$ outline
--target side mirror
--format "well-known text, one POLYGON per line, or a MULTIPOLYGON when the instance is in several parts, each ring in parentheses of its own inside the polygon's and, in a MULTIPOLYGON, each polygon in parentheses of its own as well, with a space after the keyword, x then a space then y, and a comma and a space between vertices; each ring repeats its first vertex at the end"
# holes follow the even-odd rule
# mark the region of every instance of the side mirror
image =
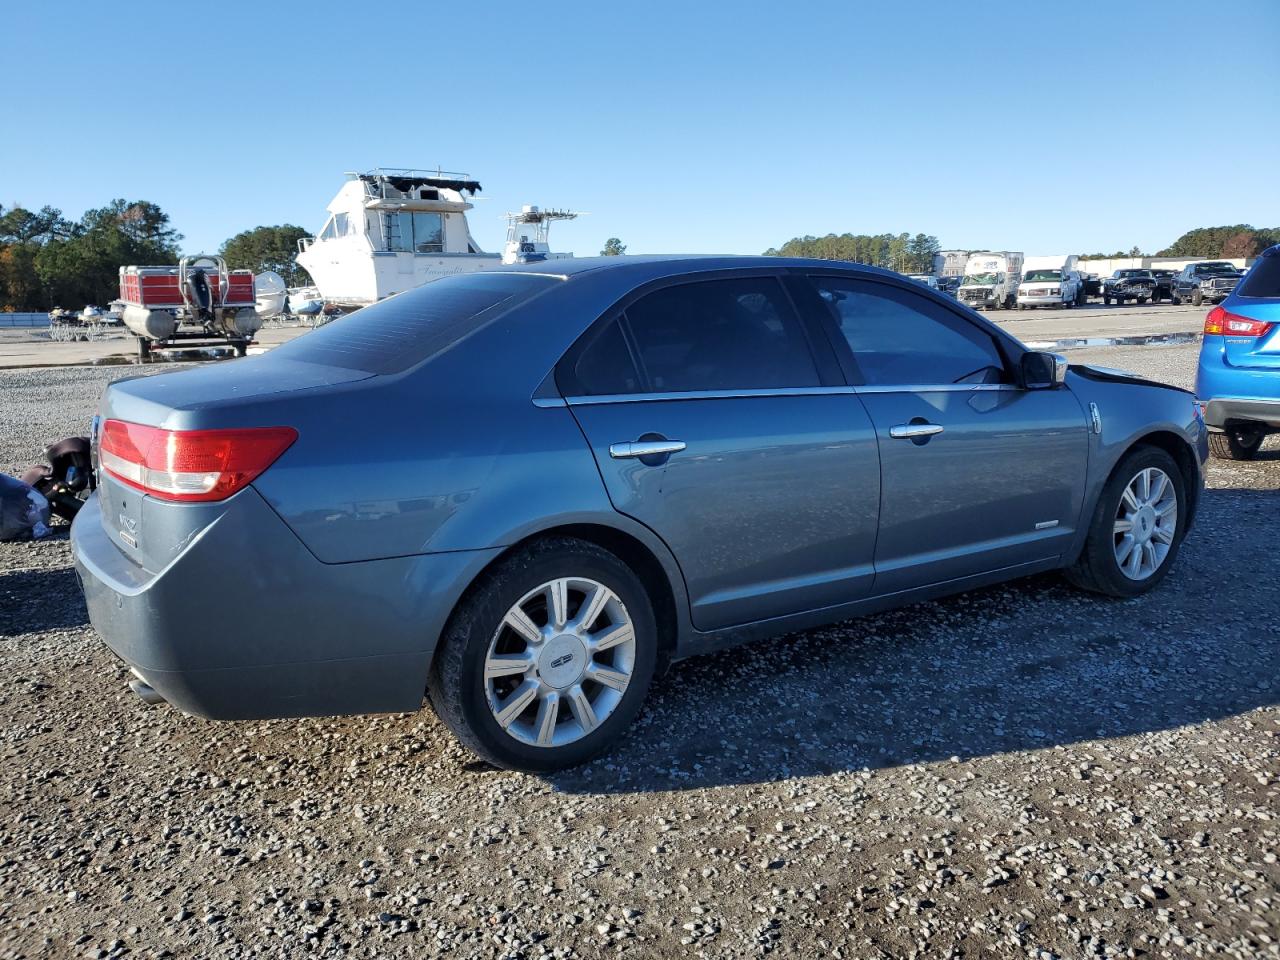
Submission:
POLYGON ((1026 389, 1050 389, 1058 387, 1065 383, 1068 366, 1068 360, 1060 354, 1043 352, 1030 351, 1022 355, 1021 362, 1022 385, 1026 389))

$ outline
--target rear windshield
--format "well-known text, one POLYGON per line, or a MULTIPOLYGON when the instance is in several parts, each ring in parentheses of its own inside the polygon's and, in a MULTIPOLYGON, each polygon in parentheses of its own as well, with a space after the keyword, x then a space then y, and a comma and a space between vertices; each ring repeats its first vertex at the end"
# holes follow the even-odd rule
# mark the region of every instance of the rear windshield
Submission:
POLYGON ((273 349, 273 354, 294 360, 383 374, 401 372, 445 350, 492 319, 556 282, 550 277, 523 274, 475 273, 441 278, 377 304, 359 310, 273 349))
POLYGON ((1280 255, 1273 255, 1259 258, 1237 287, 1235 292, 1239 296, 1254 298, 1280 298, 1280 255))

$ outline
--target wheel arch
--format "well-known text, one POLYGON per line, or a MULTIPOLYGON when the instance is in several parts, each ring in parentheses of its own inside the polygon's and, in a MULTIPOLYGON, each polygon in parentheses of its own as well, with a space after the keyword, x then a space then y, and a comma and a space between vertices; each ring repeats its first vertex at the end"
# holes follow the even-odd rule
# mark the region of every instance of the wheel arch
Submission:
POLYGON ((458 596, 445 620, 446 624, 490 571, 520 550, 538 541, 557 538, 573 538, 593 544, 614 554, 636 573, 651 600, 658 631, 658 672, 663 671, 678 654, 681 639, 688 629, 688 605, 682 577, 669 552, 665 558, 659 555, 660 545, 647 543, 638 535, 605 523, 588 521, 562 522, 530 532, 503 549, 478 571, 458 596))
POLYGON ((1155 430, 1135 438, 1123 452, 1108 475, 1108 482, 1114 473, 1123 457, 1133 450, 1143 446, 1155 447, 1167 453, 1173 458, 1181 473, 1188 500, 1188 515, 1184 530, 1189 530, 1194 522, 1198 508, 1201 486, 1199 482, 1199 467, 1194 449, 1185 438, 1170 430, 1155 430))

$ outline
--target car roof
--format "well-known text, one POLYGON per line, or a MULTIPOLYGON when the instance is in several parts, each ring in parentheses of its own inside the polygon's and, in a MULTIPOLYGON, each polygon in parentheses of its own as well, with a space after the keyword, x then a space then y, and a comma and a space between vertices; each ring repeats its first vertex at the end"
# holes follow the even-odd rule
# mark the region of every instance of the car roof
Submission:
POLYGON ((903 280, 903 275, 877 267, 844 261, 789 257, 703 254, 651 254, 553 259, 507 266, 489 272, 535 273, 571 279, 588 273, 608 272, 620 280, 644 281, 681 274, 740 269, 796 269, 847 270, 903 280))

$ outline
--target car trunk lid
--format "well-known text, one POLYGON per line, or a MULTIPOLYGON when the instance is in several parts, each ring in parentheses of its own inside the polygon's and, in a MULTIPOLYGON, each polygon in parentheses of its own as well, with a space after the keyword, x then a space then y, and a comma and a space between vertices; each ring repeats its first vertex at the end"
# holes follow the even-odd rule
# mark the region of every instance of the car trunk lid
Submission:
MULTIPOLYGON (((367 379, 374 375, 357 370, 272 358, 269 354, 191 370, 132 378, 109 385, 100 405, 97 432, 109 420, 177 431, 278 426, 279 411, 273 409, 275 399, 367 379)), ((179 502, 150 495, 103 468, 101 446, 98 442, 96 470, 102 525, 108 536, 130 560, 152 575, 160 572, 222 516, 237 496, 257 494, 244 489, 227 499, 208 502, 179 502)))

